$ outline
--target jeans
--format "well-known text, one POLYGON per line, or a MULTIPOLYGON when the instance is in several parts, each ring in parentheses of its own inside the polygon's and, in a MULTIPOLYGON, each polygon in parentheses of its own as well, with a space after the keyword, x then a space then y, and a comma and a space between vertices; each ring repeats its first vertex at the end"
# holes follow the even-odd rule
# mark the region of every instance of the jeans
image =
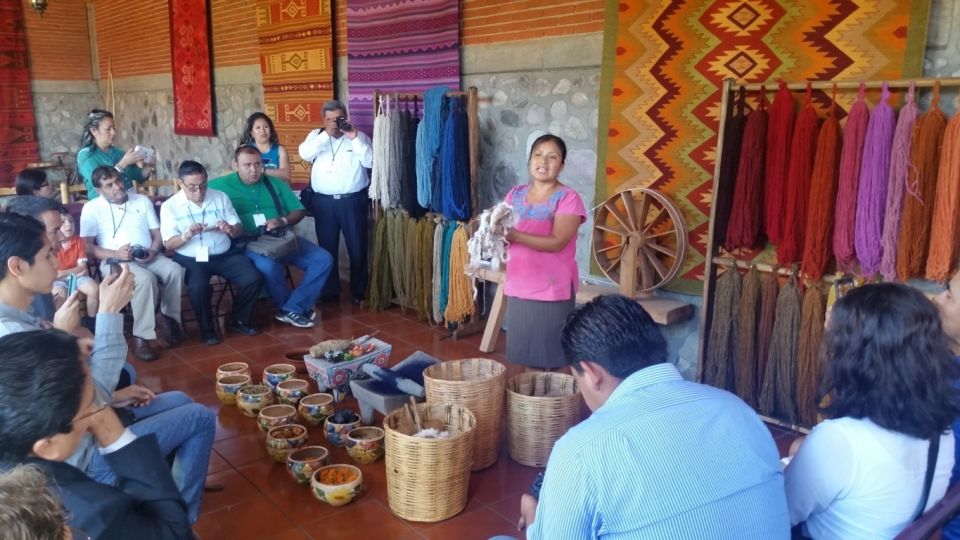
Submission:
MULTIPOLYGON (((178 391, 159 393, 156 398, 145 406, 131 408, 137 421, 128 428, 138 437, 153 433, 156 437, 162 452, 166 455, 174 454, 174 461, 171 473, 187 506, 190 522, 195 523, 198 518, 215 431, 216 420, 214 414, 204 406, 193 402, 186 394, 178 391)), ((96 452, 86 474, 94 480, 106 484, 115 484, 116 477, 101 453, 96 452)))
POLYGON ((298 251, 280 259, 275 259, 254 253, 247 249, 245 253, 263 277, 265 285, 275 305, 279 309, 304 315, 314 307, 322 289, 332 269, 332 257, 328 252, 302 237, 298 237, 298 251), (292 265, 302 270, 304 275, 299 285, 293 291, 287 286, 284 265, 292 265))

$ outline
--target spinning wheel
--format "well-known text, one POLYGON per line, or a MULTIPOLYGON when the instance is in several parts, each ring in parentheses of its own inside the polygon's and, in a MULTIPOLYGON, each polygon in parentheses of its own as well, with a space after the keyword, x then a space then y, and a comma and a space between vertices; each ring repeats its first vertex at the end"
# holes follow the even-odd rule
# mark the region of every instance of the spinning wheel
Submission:
POLYGON ((645 188, 632 188, 613 195, 598 207, 592 234, 592 248, 595 259, 606 276, 619 284, 621 293, 630 297, 646 294, 666 284, 674 278, 681 267, 687 246, 687 234, 681 213, 671 200, 659 192, 645 188))

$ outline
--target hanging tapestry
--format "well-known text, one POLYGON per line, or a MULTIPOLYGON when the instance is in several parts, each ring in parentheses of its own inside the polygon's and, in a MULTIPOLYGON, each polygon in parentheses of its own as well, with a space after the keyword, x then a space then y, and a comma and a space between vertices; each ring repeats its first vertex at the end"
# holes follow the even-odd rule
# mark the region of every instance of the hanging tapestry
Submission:
MULTIPOLYGON (((722 81, 727 78, 746 83, 774 81, 895 79, 919 76, 930 2, 887 0, 724 0, 693 2, 678 0, 639 0, 631 2, 607 1, 599 128, 608 137, 600 138, 595 200, 604 200, 617 191, 638 186, 656 189, 668 195, 683 211, 691 246, 682 270, 670 288, 700 294, 703 282, 703 265, 706 252, 720 110, 722 81)), ((818 99, 819 108, 824 109, 830 97, 822 93, 818 99)))
POLYGON ((23 3, 18 0, 0 0, 0 185, 12 187, 15 175, 29 163, 38 160, 38 144, 36 136, 36 121, 34 113, 22 9, 23 3))
POLYGON ((348 55, 349 109, 351 122, 362 131, 370 134, 374 116, 373 95, 375 90, 387 92, 421 92, 429 88, 442 85, 457 90, 460 81, 459 46, 459 10, 457 0, 351 0, 347 6, 347 41, 348 55))
POLYGON ((333 97, 332 13, 330 0, 257 0, 257 29, 263 84, 265 113, 272 118, 280 143, 287 148, 290 158, 294 187, 301 187, 310 180, 310 164, 301 161, 296 150, 310 130, 323 127, 322 104, 333 97))
POLYGON ((211 48, 208 4, 206 0, 171 0, 169 4, 170 34, 174 105, 174 132, 180 135, 215 136, 212 75, 211 77, 211 48))

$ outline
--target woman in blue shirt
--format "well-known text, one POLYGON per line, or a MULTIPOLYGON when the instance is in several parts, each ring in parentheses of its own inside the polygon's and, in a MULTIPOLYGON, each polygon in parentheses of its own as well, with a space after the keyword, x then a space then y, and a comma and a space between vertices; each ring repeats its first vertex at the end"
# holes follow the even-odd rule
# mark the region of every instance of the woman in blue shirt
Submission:
POLYGON ((88 114, 81 138, 81 147, 77 155, 77 169, 86 186, 90 200, 99 196, 92 182, 92 173, 97 167, 104 166, 113 167, 119 172, 127 190, 134 188, 134 183, 142 183, 152 172, 152 164, 145 163, 147 156, 145 152, 136 148, 125 151, 114 145, 116 130, 114 119, 111 112, 99 109, 94 109, 88 114))
POLYGON ((256 112, 248 117, 245 129, 239 145, 255 147, 260 152, 262 161, 266 174, 283 179, 289 182, 291 177, 290 163, 288 153, 284 146, 280 144, 272 120, 265 114, 261 112, 256 112))

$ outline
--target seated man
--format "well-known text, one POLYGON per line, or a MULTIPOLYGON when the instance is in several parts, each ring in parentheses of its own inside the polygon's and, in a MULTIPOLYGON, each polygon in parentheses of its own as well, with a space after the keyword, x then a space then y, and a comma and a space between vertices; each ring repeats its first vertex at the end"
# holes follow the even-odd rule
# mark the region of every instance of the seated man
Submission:
POLYGON ((133 314, 134 355, 142 361, 151 361, 157 358, 148 341, 156 338, 157 323, 155 314, 159 283, 164 287, 159 302, 164 321, 164 339, 170 347, 180 344, 181 294, 185 270, 163 255, 159 223, 152 201, 148 197, 127 193, 118 172, 112 167, 103 166, 93 170, 92 181, 101 196, 84 204, 80 221, 80 234, 86 245, 88 256, 100 260, 102 275, 111 273, 107 259, 114 258, 119 261, 127 262, 135 277, 136 286, 132 302, 133 314))
MULTIPOLYGON (((167 392, 157 395, 145 387, 134 384, 119 390, 116 386, 128 352, 123 333, 122 308, 129 303, 134 291, 134 277, 128 265, 124 264, 120 275, 106 275, 100 289, 101 302, 96 321, 96 333, 91 356, 91 375, 100 393, 119 407, 126 403, 133 406, 120 409, 131 424, 131 429, 136 435, 156 434, 163 454, 173 456, 175 478, 187 503, 192 521, 198 517, 215 429, 215 416, 205 407, 195 403, 183 392, 167 392)), ((0 336, 48 327, 49 323, 27 314, 26 309, 36 294, 49 292, 56 276, 57 262, 56 252, 38 221, 20 215, 0 214, 0 336)), ((67 462, 88 473, 95 480, 112 484, 116 479, 107 461, 93 450, 92 440, 88 438, 67 462)), ((74 331, 80 317, 75 294, 56 313, 52 326, 65 331, 74 331)))
MULTIPOLYGON (((240 218, 247 237, 257 237, 262 230, 270 231, 297 224, 305 215, 304 208, 287 184, 281 180, 264 174, 260 153, 256 148, 241 146, 235 152, 234 166, 237 172, 210 181, 210 187, 227 193, 240 218)), ((273 259, 246 249, 246 254, 263 276, 269 293, 277 309, 276 319, 294 326, 305 328, 314 326, 314 307, 332 267, 332 258, 330 254, 304 238, 297 237, 297 248, 294 253, 279 259, 273 259), (292 292, 286 283, 284 266, 289 264, 303 270, 304 274, 299 285, 292 292)))
POLYGON ((97 401, 93 382, 85 368, 80 345, 75 338, 56 330, 38 330, 7 335, 0 339, 0 361, 9 376, 0 378, 0 401, 6 405, 0 409, 0 462, 7 468, 26 463, 40 467, 51 479, 50 484, 56 491, 68 512, 70 525, 98 539, 143 538, 183 539, 192 536, 187 509, 171 477, 162 452, 153 436, 138 437, 124 427, 108 405, 97 401), (63 461, 72 454, 88 432, 96 439, 98 450, 110 464, 120 481, 116 487, 98 483, 63 461))
POLYGON ((569 315, 561 336, 563 353, 593 414, 557 440, 549 459, 538 504, 524 494, 522 525, 529 525, 527 539, 648 538, 727 538, 764 540, 791 536, 779 456, 771 434, 752 410, 737 397, 725 391, 686 381, 667 359, 667 344, 652 319, 636 302, 620 295, 600 296, 569 315))
MULTIPOLYGON (((49 240, 53 246, 59 246, 64 237, 61 231, 62 223, 62 206, 60 202, 50 198, 27 195, 12 198, 5 208, 7 212, 33 218, 39 221, 44 227, 49 240)), ((54 320, 54 313, 58 307, 53 294, 36 294, 29 309, 30 314, 41 319, 50 321, 54 320)))
POLYGON ((242 226, 230 200, 223 192, 208 189, 207 172, 201 164, 194 161, 185 161, 179 167, 178 176, 182 189, 162 204, 160 212, 160 227, 165 249, 177 251, 172 259, 185 268, 189 298, 197 317, 203 343, 210 346, 221 342, 214 329, 211 305, 212 294, 210 284, 211 276, 216 275, 227 279, 235 287, 230 330, 248 336, 260 333, 250 325, 251 313, 260 291, 262 281, 260 275, 240 249, 232 247, 231 241, 242 233, 242 226))

